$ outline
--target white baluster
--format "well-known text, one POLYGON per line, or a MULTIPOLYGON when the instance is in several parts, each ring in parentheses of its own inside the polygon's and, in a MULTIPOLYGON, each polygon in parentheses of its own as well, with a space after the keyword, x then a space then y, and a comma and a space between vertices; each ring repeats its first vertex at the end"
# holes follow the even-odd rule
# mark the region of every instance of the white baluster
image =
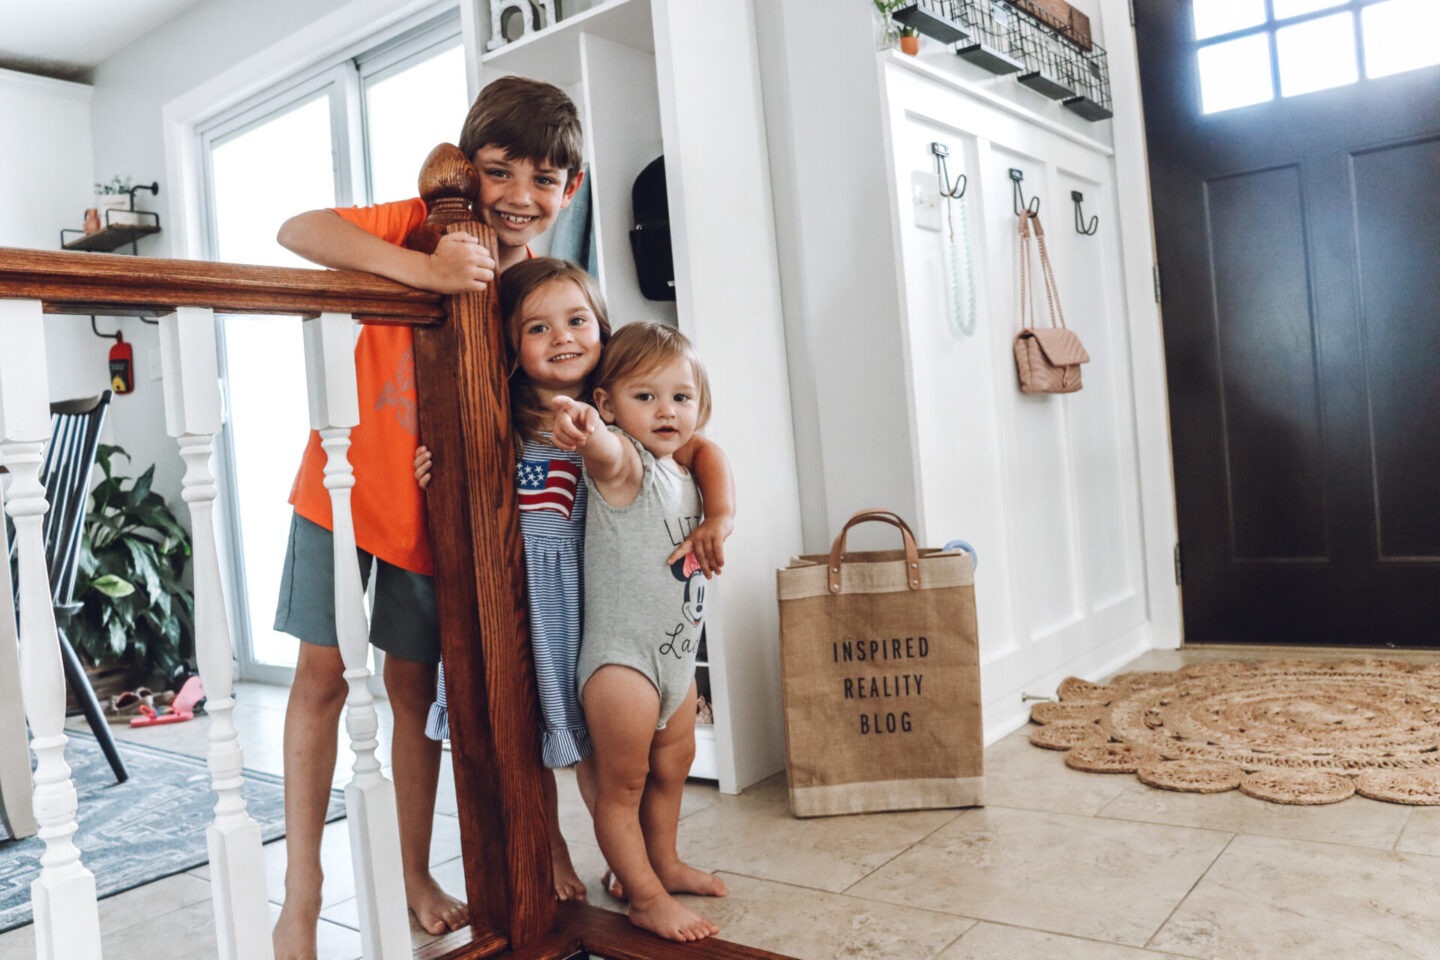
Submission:
POLYGON ((0 300, 0 445, 0 456, 12 475, 6 507, 15 524, 18 558, 20 675, 36 761, 34 807, 40 837, 45 843, 40 874, 31 887, 38 960, 69 960, 102 957, 94 875, 82 865, 75 843, 77 797, 64 756, 65 686, 43 541, 42 522, 47 506, 39 477, 43 446, 50 433, 42 307, 40 301, 0 300))
POLYGON ((346 314, 326 313, 303 322, 311 426, 319 431, 327 458, 323 483, 330 493, 333 519, 335 623, 348 688, 346 725, 355 759, 352 778, 345 791, 364 957, 370 960, 410 957, 411 949, 401 862, 394 786, 383 774, 375 751, 378 745, 378 720, 369 686, 368 638, 350 500, 355 477, 347 457, 350 429, 360 421, 354 358, 354 320, 346 314))
MULTIPOLYGON (((11 836, 18 839, 34 835, 37 829, 32 806, 33 785, 19 669, 18 643, 9 555, 9 545, 4 523, 0 521, 0 803, 3 807, 3 821, 11 836)), ((4 496, 0 491, 0 515, 3 515, 4 496)))
POLYGON ((243 753, 233 715, 232 647, 216 545, 213 506, 217 490, 211 468, 214 436, 221 430, 220 396, 213 311, 207 308, 184 307, 160 320, 160 340, 167 432, 177 439, 180 455, 186 466, 181 488, 191 517, 196 653, 209 721, 208 765, 217 799, 215 818, 207 830, 219 960, 269 960, 273 957, 260 827, 249 815, 242 794, 243 753))

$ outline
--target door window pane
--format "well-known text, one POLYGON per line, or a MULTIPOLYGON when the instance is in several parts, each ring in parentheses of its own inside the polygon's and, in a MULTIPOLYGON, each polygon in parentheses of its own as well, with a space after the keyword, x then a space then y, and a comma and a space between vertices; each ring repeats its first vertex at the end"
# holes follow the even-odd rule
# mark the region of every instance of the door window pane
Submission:
POLYGON ((1203 112, 1207 114, 1270 101, 1273 97, 1268 36, 1260 34, 1201 48, 1198 53, 1203 112))
POLYGON ((1433 0, 1390 0, 1362 9, 1362 30, 1367 78, 1381 77, 1433 65, 1440 64, 1440 4, 1433 0))
POLYGON ((1196 41, 1263 23, 1266 19, 1265 0, 1193 0, 1193 15, 1196 41))
POLYGON ((1273 0, 1274 15, 1277 20, 1301 15, 1342 5, 1348 0, 1273 0))
POLYGON ((1354 35, 1354 16, 1347 12, 1276 30, 1276 43, 1282 96, 1292 96, 1354 83, 1358 80, 1354 35))
POLYGON ((417 178, 426 155, 440 142, 456 143, 468 106, 463 47, 457 44, 432 57, 368 83, 365 90, 367 145, 370 161, 372 202, 385 202, 417 196, 417 178))
MULTIPOLYGON (((290 519, 289 493, 309 431, 301 325, 297 317, 232 316, 223 319, 230 444, 233 452, 231 481, 236 503, 252 661, 293 667, 298 641, 272 629, 290 519)), ((336 186, 332 159, 329 97, 324 94, 213 146, 211 157, 216 245, 219 260, 270 265, 313 266, 276 244, 275 235, 282 221, 298 212, 336 204, 336 186)))

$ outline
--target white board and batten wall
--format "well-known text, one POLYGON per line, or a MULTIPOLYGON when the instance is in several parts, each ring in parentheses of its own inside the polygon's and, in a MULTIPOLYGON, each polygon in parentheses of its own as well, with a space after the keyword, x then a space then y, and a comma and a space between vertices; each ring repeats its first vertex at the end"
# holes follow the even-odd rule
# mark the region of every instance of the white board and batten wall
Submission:
MULTIPOLYGON (((1115 119, 1092 124, 1008 77, 997 77, 955 57, 948 47, 923 38, 919 58, 877 51, 869 5, 790 0, 783 4, 757 4, 776 205, 807 552, 824 550, 844 519, 860 507, 886 506, 906 515, 927 547, 963 538, 978 548, 977 595, 986 740, 993 741, 1026 721, 1024 694, 1050 696, 1066 674, 1098 678, 1150 648, 1179 645, 1179 594, 1173 580, 1174 517, 1158 312, 1151 290, 1152 241, 1138 85, 1126 0, 1077 0, 1109 54, 1115 119), (1066 397, 1027 397, 1019 393, 1010 343, 1017 329, 1016 226, 1010 167, 1023 170, 1025 195, 1038 194, 1067 317, 1091 353, 1083 392, 1066 397), (977 288, 978 323, 973 337, 951 332, 942 232, 917 227, 911 176, 938 183, 931 142, 949 146, 949 176, 970 178, 964 203, 977 288), (1084 193, 1086 214, 1101 218, 1095 237, 1075 234, 1070 190, 1084 193)), ((860 544, 889 545, 884 530, 860 544)))
MULTIPOLYGON (((1130 35, 1112 28, 1111 67, 1116 94, 1116 121, 1080 123, 1056 104, 1017 86, 997 97, 993 81, 976 82, 948 61, 886 55, 881 66, 901 296, 920 525, 930 543, 961 536, 978 547, 982 561, 976 581, 987 739, 992 740, 1026 721, 1026 694, 1048 696, 1065 675, 1103 676, 1150 648, 1178 646, 1178 598, 1169 557, 1174 534, 1158 320, 1148 275, 1151 245, 1142 157, 1120 157, 1141 142, 1130 35), (1080 393, 1029 397, 1018 390, 1012 343, 1019 325, 1018 244, 1011 168, 1022 170, 1024 197, 1041 197, 1040 211, 1066 322, 1079 334, 1090 356, 1080 393), (927 178, 939 194, 932 143, 949 148, 948 174, 968 176, 966 195, 949 202, 957 233, 963 203, 969 231, 955 240, 969 249, 975 279, 976 313, 973 335, 958 332, 946 269, 948 222, 916 202, 915 188, 927 178), (1098 215, 1099 229, 1092 237, 1077 232, 1071 191, 1083 193, 1085 219, 1098 215)), ((1037 324, 1048 324, 1037 250, 1033 254, 1037 324)))

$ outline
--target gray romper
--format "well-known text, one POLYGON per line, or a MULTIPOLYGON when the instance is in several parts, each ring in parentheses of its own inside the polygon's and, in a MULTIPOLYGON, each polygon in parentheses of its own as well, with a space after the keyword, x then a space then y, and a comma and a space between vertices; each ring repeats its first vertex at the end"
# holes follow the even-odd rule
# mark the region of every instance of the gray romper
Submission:
POLYGON ((638 442, 613 425, 610 429, 635 446, 645 470, 640 491, 630 505, 616 508, 606 502, 587 473, 585 480, 591 491, 586 522, 584 577, 584 625, 576 682, 580 692, 594 671, 605 665, 623 665, 637 670, 653 683, 660 696, 659 730, 683 702, 693 677, 707 582, 692 555, 667 566, 665 559, 701 521, 701 502, 694 478, 660 462, 638 442))

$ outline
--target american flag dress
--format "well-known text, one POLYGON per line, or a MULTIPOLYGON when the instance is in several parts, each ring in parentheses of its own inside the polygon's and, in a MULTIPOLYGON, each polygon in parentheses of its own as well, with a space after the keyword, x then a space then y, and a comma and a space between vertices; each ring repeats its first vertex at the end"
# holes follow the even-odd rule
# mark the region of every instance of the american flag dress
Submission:
MULTIPOLYGON (((581 457, 539 441, 526 442, 515 472, 527 577, 531 640, 542 719, 542 760, 548 768, 569 766, 593 753, 576 687, 576 668, 581 640, 585 521, 587 494, 581 457)), ((437 740, 449 736, 442 663, 436 701, 427 724, 427 734, 437 740)))

